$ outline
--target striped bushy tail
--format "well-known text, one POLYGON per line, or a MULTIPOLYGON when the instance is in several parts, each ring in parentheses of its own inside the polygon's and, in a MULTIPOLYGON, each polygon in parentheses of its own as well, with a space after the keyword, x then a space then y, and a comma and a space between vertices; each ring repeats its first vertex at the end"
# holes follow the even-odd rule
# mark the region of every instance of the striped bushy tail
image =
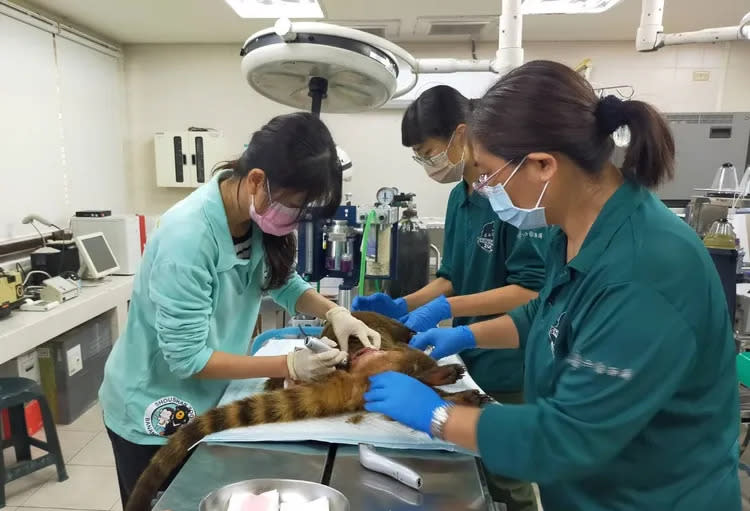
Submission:
POLYGON ((207 435, 233 428, 269 423, 286 422, 303 419, 325 417, 363 409, 362 396, 367 385, 365 381, 355 383, 350 375, 338 371, 324 382, 297 386, 293 388, 260 394, 209 410, 178 429, 169 439, 168 443, 159 449, 139 478, 135 487, 126 504, 125 511, 149 511, 151 502, 163 484, 186 457, 190 448, 207 435))

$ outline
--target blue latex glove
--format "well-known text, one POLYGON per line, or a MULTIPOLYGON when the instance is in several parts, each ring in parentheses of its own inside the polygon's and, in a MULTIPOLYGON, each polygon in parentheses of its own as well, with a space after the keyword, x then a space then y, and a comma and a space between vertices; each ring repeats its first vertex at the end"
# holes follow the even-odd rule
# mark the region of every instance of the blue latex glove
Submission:
POLYGON ((403 298, 393 299, 385 293, 378 293, 368 296, 357 296, 353 301, 351 311, 370 311, 379 313, 394 319, 400 318, 408 313, 407 304, 403 298))
POLYGON ((429 355, 435 359, 439 359, 459 353, 464 350, 476 347, 476 341, 474 335, 467 325, 453 328, 434 328, 422 333, 415 335, 410 342, 410 346, 423 351, 430 346, 435 347, 429 355))
POLYGON ((369 412, 381 413, 397 421, 414 429, 430 434, 430 427, 433 413, 436 408, 448 404, 434 390, 421 382, 405 374, 391 371, 383 373, 370 377, 371 387, 364 397, 366 401, 365 408, 369 412))
POLYGON ((432 328, 435 328, 440 321, 450 318, 452 314, 450 305, 444 294, 439 297, 416 309, 399 319, 407 327, 417 332, 423 332, 432 328))

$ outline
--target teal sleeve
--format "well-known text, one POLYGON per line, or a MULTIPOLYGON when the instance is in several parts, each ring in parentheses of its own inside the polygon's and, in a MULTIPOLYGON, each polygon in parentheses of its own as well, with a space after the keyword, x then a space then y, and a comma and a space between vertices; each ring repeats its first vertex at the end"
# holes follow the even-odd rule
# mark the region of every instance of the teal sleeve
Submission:
POLYGON ((504 238, 505 263, 507 271, 506 284, 515 284, 530 290, 537 291, 543 286, 545 277, 545 266, 547 229, 541 229, 530 231, 519 231, 511 225, 503 224, 504 238))
POLYGON ((696 339, 685 321, 659 293, 633 284, 620 284, 605 289, 589 302, 590 309, 579 324, 573 326, 571 349, 552 395, 539 398, 534 404, 488 407, 480 417, 477 434, 480 455, 490 471, 520 480, 535 481, 543 484, 578 478, 591 474, 621 451, 651 420, 673 396, 693 364, 696 351, 696 339))
POLYGON ((294 270, 290 275, 285 284, 278 288, 269 290, 269 294, 274 301, 288 311, 292 315, 296 314, 296 304, 300 296, 311 287, 308 283, 301 278, 294 270))
POLYGON ((210 272, 203 267, 176 263, 171 261, 163 261, 152 268, 149 284, 149 297, 156 306, 155 315, 155 326, 158 345, 171 371, 180 378, 188 378, 201 371, 207 363, 213 352, 206 344, 209 328, 209 320, 212 304, 212 280, 210 272))
POLYGON ((519 346, 522 350, 525 347, 530 329, 538 310, 540 297, 537 297, 526 304, 511 311, 508 314, 513 321, 517 329, 519 338, 519 346))

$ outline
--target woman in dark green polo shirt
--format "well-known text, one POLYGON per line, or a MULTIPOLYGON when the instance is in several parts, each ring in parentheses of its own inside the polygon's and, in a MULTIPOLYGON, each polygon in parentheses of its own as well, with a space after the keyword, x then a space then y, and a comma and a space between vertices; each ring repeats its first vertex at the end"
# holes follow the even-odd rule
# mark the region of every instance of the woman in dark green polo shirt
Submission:
MULTIPOLYGON (((382 293, 354 299, 353 310, 373 310, 401 320, 412 329, 422 331, 436 326, 439 321, 453 317, 454 326, 467 325, 511 310, 526 303, 535 297, 544 280, 543 243, 544 231, 522 231, 500 220, 485 197, 473 192, 471 185, 480 175, 480 170, 475 164, 468 138, 466 122, 470 101, 453 88, 442 85, 426 90, 407 108, 402 121, 402 143, 415 151, 414 159, 421 164, 432 179, 442 183, 457 183, 450 194, 445 218, 445 235, 441 262, 436 279, 423 288, 403 298, 393 299, 382 293)), ((523 378, 523 353, 519 350, 494 350, 470 349, 461 353, 472 377, 483 390, 502 402, 521 402, 523 378)))
POLYGON ((525 404, 473 408, 448 406, 431 388, 402 374, 391 372, 373 376, 366 408, 476 451, 493 473, 538 482, 545 511, 649 511, 710 509, 740 511, 741 504, 738 474, 738 388, 732 327, 722 286, 712 260, 697 235, 648 191, 673 175, 674 142, 664 119, 645 102, 598 98, 588 82, 565 65, 536 60, 511 71, 490 88, 475 109, 470 122, 477 163, 487 174, 475 186, 484 190, 498 215, 522 226, 546 223, 557 226, 549 241, 546 282, 536 299, 500 318, 451 329, 434 329, 414 337, 413 346, 421 349, 434 345, 433 357, 444 356, 471 347, 525 349, 525 404), (612 132, 627 125, 632 136, 622 168, 612 165, 612 132))
MULTIPOLYGON (((423 288, 403 298, 393 299, 381 293, 366 297, 356 297, 353 310, 373 310, 401 320, 413 330, 422 331, 436 326, 439 321, 453 317, 453 326, 468 325, 509 311, 533 299, 544 282, 543 239, 545 230, 522 231, 498 218, 487 198, 474 192, 471 185, 480 175, 480 169, 476 166, 468 139, 467 120, 471 102, 452 87, 436 86, 425 91, 407 109, 402 120, 402 144, 414 150, 414 159, 423 167, 430 178, 441 183, 457 183, 449 196, 445 222, 445 235, 441 262, 436 279, 423 288)), ((520 403, 523 397, 523 352, 519 350, 488 350, 476 348, 464 350, 461 355, 471 376, 482 389, 501 403, 520 403)), ((493 477, 490 481, 493 498, 505 504, 509 511, 530 511, 535 509, 535 499, 530 484, 493 477)))

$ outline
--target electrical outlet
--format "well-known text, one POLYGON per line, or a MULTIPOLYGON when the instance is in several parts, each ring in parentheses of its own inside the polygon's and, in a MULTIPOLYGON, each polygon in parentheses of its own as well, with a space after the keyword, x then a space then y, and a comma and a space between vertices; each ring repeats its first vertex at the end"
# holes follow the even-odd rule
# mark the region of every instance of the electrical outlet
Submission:
POLYGON ((693 74, 693 81, 709 81, 710 79, 710 72, 708 71, 694 71, 693 74))

